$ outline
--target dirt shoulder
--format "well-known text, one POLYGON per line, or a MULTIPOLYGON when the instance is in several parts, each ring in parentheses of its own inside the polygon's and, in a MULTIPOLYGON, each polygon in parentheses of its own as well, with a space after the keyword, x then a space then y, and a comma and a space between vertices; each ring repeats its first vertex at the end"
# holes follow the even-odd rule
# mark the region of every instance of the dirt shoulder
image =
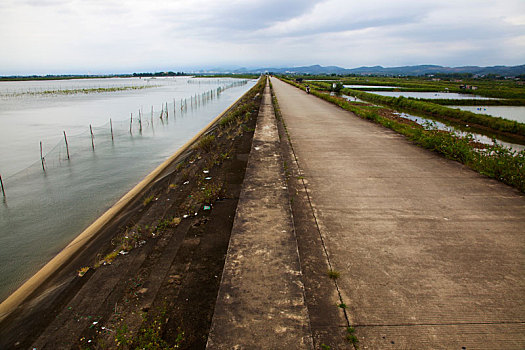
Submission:
POLYGON ((34 347, 39 349, 80 348, 132 348, 150 343, 162 348, 177 347, 184 349, 203 348, 206 343, 238 199, 249 153, 263 85, 257 85, 208 133, 203 136, 166 171, 147 192, 107 225, 105 229, 76 256, 42 286, 14 313, 0 324, 0 348, 11 349, 34 347))

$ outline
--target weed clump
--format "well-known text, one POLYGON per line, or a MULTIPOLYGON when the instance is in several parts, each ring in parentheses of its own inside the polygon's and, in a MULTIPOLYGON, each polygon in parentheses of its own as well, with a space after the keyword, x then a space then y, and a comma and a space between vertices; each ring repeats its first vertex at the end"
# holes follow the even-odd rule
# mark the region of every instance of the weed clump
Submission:
POLYGON ((144 199, 143 204, 145 206, 146 206, 154 199, 154 195, 151 195, 144 199))
POLYGON ((328 270, 327 274, 329 278, 335 280, 339 278, 340 277, 340 273, 338 271, 331 269, 329 270, 328 270))
POLYGON ((209 134, 204 136, 199 140, 197 144, 197 148, 205 152, 210 152, 214 147, 215 139, 215 135, 209 134))
POLYGON ((356 347, 359 342, 359 341, 355 334, 355 329, 352 327, 347 327, 347 330, 346 339, 356 347))

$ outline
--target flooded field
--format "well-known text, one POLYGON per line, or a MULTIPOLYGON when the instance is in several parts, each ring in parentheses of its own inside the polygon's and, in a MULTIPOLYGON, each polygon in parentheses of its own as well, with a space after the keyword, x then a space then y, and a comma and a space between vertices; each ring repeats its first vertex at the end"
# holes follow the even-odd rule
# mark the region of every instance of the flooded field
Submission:
POLYGON ((442 92, 412 92, 390 91, 366 91, 364 92, 372 93, 384 96, 393 97, 398 97, 402 96, 422 99, 484 99, 488 100, 494 98, 490 98, 477 95, 467 94, 452 93, 442 92))
POLYGON ((359 89, 373 88, 378 89, 387 89, 398 88, 400 87, 392 86, 381 86, 363 85, 344 85, 343 84, 344 88, 359 89))
MULTIPOLYGON (((464 131, 457 129, 452 126, 443 123, 429 118, 426 118, 402 112, 395 113, 399 116, 413 121, 428 128, 434 128, 439 130, 443 130, 453 132, 460 136, 465 136, 468 134, 472 135, 474 141, 484 144, 489 145, 493 145, 494 143, 492 138, 478 133, 468 133, 464 131)), ((497 140, 497 143, 517 151, 521 151, 525 149, 525 146, 523 145, 497 140)))
POLYGON ((125 193, 193 136, 241 95, 254 85, 255 81, 231 79, 194 79, 185 77, 150 80, 136 79, 108 79, 65 81, 19 82, 0 83, 0 171, 7 195, 0 204, 0 301, 28 278, 125 193), (44 91, 90 89, 107 89, 107 92, 79 93, 40 93, 44 91), (117 90, 112 87, 132 87, 149 86, 146 88, 117 90), (69 158, 68 160, 63 131, 68 136, 69 158), (40 141, 42 141, 44 161, 40 157, 40 141))
POLYGON ((468 111, 480 114, 485 114, 510 120, 514 120, 525 124, 525 106, 447 106, 453 108, 457 108, 466 111, 468 111))
MULTIPOLYGON (((447 131, 453 132, 461 136, 466 136, 467 132, 458 129, 453 126, 444 123, 433 119, 414 115, 408 113, 400 112, 394 113, 400 117, 408 119, 428 128, 434 128, 447 131)), ((477 133, 470 133, 475 141, 485 144, 490 145, 494 144, 492 137, 491 137, 477 133)), ((498 144, 500 144, 518 151, 524 150, 525 146, 519 144, 511 143, 500 140, 496 140, 498 144)), ((345 95, 341 95, 349 101, 365 102, 354 97, 345 95)))

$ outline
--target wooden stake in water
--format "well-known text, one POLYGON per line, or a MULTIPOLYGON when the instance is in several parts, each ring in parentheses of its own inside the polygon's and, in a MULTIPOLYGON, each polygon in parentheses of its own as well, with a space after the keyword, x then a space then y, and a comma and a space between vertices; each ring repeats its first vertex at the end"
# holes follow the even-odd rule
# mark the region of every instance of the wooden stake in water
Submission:
POLYGON ((167 121, 169 119, 169 115, 168 112, 169 114, 168 109, 168 103, 166 102, 165 110, 166 116, 167 121))
POLYGON ((3 197, 6 197, 4 186, 1 175, 0 176, 0 185, 3 195, 3 197))
POLYGON ((41 159, 42 167, 44 172, 46 171, 45 166, 43 154, 43 150, 42 141, 40 141, 40 151, 41 159))
POLYGON ((142 127, 141 114, 139 110, 139 131, 141 135, 142 133, 142 127))
POLYGON ((131 112, 130 123, 130 128, 129 131, 131 135, 132 133, 132 123, 133 117, 132 119, 132 114, 131 112))
POLYGON ((64 135, 65 142, 67 154, 68 161, 70 158, 68 143, 66 133, 67 132, 63 131, 64 135))
POLYGON ((90 124, 90 130, 91 136, 92 146, 93 152, 95 148, 94 143, 94 135, 92 130, 92 126, 90 124))
POLYGON ((110 117, 110 128, 112 141, 114 141, 114 137, 113 132, 112 121, 110 117))

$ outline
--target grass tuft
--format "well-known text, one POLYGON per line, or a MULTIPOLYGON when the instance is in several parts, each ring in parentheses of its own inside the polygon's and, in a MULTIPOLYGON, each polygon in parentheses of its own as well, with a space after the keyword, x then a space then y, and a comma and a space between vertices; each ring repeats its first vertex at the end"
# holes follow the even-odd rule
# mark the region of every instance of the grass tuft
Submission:
POLYGON ((355 335, 355 329, 352 327, 347 327, 347 330, 346 339, 356 347, 359 342, 358 338, 355 335))
POLYGON ((152 195, 144 199, 143 204, 145 206, 146 206, 154 199, 154 195, 152 195))
POLYGON ((215 136, 211 134, 210 134, 203 136, 198 142, 196 147, 201 150, 205 152, 209 152, 214 148, 215 142, 215 136))
POLYGON ((340 277, 340 273, 338 271, 330 269, 330 270, 327 271, 327 274, 329 278, 335 280, 339 278, 340 277))

